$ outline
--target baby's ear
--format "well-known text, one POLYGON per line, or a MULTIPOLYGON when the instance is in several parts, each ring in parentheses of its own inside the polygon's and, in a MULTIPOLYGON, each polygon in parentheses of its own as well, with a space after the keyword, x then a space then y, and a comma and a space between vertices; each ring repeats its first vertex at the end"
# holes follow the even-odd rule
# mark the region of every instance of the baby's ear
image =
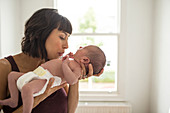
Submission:
POLYGON ((88 57, 84 56, 82 57, 81 57, 80 61, 85 64, 86 64, 90 63, 90 59, 88 57))

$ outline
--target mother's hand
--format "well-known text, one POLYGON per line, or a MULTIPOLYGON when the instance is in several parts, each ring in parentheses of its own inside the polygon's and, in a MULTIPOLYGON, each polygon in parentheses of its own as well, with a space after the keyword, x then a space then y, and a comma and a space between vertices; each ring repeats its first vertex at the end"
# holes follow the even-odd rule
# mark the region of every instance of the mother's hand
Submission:
MULTIPOLYGON (((59 86, 56 86, 52 88, 51 89, 52 84, 53 86, 54 78, 50 78, 49 82, 46 89, 44 93, 34 98, 34 103, 33 108, 37 106, 38 104, 49 96, 56 91, 61 88, 65 86, 66 86, 67 83, 65 83, 59 86)), ((22 113, 23 111, 23 106, 19 107, 18 109, 13 112, 14 113, 22 113)))
POLYGON ((48 96, 55 92, 57 90, 65 86, 67 84, 65 83, 59 86, 54 86, 56 87, 51 88, 54 82, 54 78, 50 78, 49 82, 45 91, 42 95, 44 95, 48 96))
POLYGON ((103 73, 104 69, 104 67, 100 72, 100 73, 93 75, 93 68, 92 64, 90 64, 88 65, 89 69, 89 72, 86 76, 86 69, 84 64, 82 63, 81 62, 82 72, 82 77, 80 78, 84 79, 87 78, 91 76, 99 76, 103 73))
POLYGON ((51 88, 54 82, 54 78, 50 78, 49 82, 46 89, 44 93, 36 97, 35 97, 34 101, 34 105, 33 108, 37 106, 38 104, 49 96, 56 91, 61 88, 66 86, 68 84, 66 83, 65 83, 59 86, 54 86, 56 87, 51 88))

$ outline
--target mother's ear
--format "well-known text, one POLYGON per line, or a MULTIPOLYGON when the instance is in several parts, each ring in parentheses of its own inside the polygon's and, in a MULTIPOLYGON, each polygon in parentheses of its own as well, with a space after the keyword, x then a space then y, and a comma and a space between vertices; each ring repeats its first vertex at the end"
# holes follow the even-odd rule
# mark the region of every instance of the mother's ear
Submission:
POLYGON ((85 64, 86 64, 90 63, 90 59, 88 57, 84 56, 82 57, 81 57, 80 61, 85 64))

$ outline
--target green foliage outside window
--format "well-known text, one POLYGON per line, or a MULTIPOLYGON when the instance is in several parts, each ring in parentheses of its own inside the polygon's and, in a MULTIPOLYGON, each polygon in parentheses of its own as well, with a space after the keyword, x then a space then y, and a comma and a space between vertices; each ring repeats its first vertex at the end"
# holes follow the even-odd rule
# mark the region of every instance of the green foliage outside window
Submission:
MULTIPOLYGON (((101 77, 94 77, 93 75, 92 80, 92 81, 98 83, 100 82, 105 83, 111 83, 115 82, 115 72, 113 71, 106 71, 101 75, 99 76, 101 77)), ((88 78, 86 79, 79 80, 82 82, 88 82, 88 78)))
POLYGON ((79 20, 79 32, 84 33, 88 31, 92 31, 90 32, 95 33, 96 27, 96 23, 95 14, 93 8, 89 8, 85 15, 84 16, 84 17, 79 20))
MULTIPOLYGON (((91 8, 89 8, 89 9, 86 14, 85 14, 83 18, 80 19, 79 24, 79 32, 82 33, 90 32, 95 33, 97 27, 96 26, 96 22, 94 10, 91 8)), ((103 71, 105 72, 101 75, 99 76, 101 77, 96 77, 92 76, 92 81, 96 83, 102 82, 103 83, 111 83, 115 82, 115 72, 113 71, 103 71)), ((92 37, 86 37, 85 41, 80 42, 80 45, 78 46, 86 46, 89 44, 87 43, 93 44, 99 47, 103 46, 104 45, 103 42, 95 42, 95 39, 92 37)), ((88 77, 87 79, 81 80, 81 82, 88 82, 88 77)))

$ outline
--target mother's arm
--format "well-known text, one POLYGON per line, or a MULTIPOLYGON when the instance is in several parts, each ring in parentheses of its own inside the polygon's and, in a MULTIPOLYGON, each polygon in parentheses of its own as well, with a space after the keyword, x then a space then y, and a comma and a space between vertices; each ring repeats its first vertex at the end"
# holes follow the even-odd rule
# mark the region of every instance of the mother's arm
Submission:
MULTIPOLYGON (((78 91, 79 86, 79 82, 75 83, 77 84, 71 85, 70 85, 68 93, 68 113, 75 113, 78 103, 79 99, 79 89, 78 91)), ((87 76, 86 75, 87 78, 91 76, 93 76, 91 75, 95 76, 99 76, 103 73, 104 69, 102 69, 100 73, 95 75, 93 75, 93 70, 93 68, 91 64, 89 64, 89 72, 87 76)), ((85 64, 81 63, 82 71, 82 75, 85 75, 86 74, 86 70, 84 65, 85 64)), ((82 76, 83 79, 86 77, 82 76)))
POLYGON ((77 84, 71 85, 69 86, 68 97, 68 113, 75 113, 78 103, 79 99, 79 94, 78 87, 79 89, 78 85, 79 87, 79 82, 75 83, 77 84))
MULTIPOLYGON (((77 109, 79 95, 78 90, 78 81, 76 84, 72 85, 69 86, 68 95, 68 113, 75 113, 76 107, 77 109)), ((54 80, 53 78, 52 81, 50 81, 45 92, 46 93, 42 93, 44 94, 38 96, 34 98, 34 103, 33 108, 35 107, 42 101, 54 92, 59 89, 65 86, 67 84, 65 84, 58 86, 57 86, 53 88, 49 88, 51 87, 54 80)), ((13 113, 22 113, 23 110, 21 109, 23 109, 22 106, 21 107, 14 111, 13 113)))
MULTIPOLYGON (((6 98, 7 97, 7 93, 8 87, 7 89, 8 85, 8 75, 11 70, 11 67, 7 60, 3 59, 1 59, 0 62, 0 85, 1 83, 0 88, 0 100, 2 100, 6 98)), ((0 104, 0 109, 1 111, 2 107, 0 104)))
MULTIPOLYGON (((49 96, 56 91, 61 88, 65 86, 66 84, 66 83, 59 86, 56 86, 52 88, 51 87, 54 81, 54 78, 51 78, 47 86, 46 91, 42 94, 34 98, 34 103, 33 108, 37 106, 38 104, 49 96)), ((13 112, 14 113, 22 113, 23 109, 23 106, 19 107, 18 109, 13 112)))

